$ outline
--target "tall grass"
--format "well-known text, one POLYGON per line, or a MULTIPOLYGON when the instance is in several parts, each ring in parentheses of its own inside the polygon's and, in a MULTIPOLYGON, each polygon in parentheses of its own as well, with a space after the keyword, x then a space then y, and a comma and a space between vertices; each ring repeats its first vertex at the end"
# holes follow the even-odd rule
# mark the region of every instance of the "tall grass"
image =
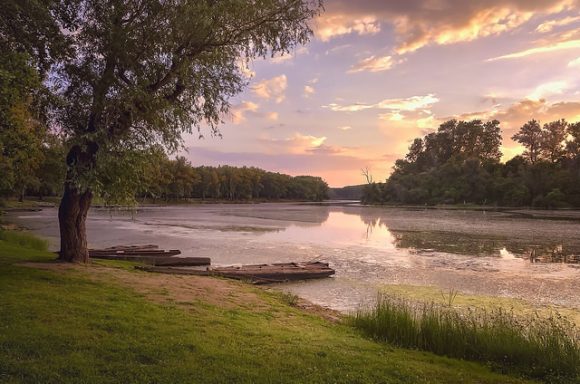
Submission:
POLYGON ((31 234, 24 232, 12 231, 4 230, 0 230, 0 241, 4 241, 8 243, 26 248, 42 251, 46 251, 48 248, 48 241, 38 238, 31 234))
POLYGON ((545 318, 537 314, 525 318, 516 316, 513 312, 501 308, 491 309, 460 309, 428 303, 416 303, 396 297, 380 296, 375 307, 369 310, 361 310, 349 318, 352 324, 374 339, 391 343, 397 346, 428 351, 451 357, 486 362, 502 370, 552 382, 561 382, 580 381, 580 341, 578 331, 574 325, 565 318, 557 314, 545 318))

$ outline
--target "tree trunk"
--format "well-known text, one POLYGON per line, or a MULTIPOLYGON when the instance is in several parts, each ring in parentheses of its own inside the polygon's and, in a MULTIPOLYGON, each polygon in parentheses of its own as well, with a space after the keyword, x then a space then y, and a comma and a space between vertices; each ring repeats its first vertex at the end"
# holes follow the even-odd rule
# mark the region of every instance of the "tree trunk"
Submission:
POLYGON ((58 213, 60 230, 61 246, 59 255, 59 259, 68 262, 87 263, 89 259, 88 248, 87 250, 86 222, 87 214, 91 204, 92 198, 92 192, 88 190, 82 193, 78 191, 75 187, 67 183, 65 186, 64 193, 60 204, 58 213))
POLYGON ((92 191, 88 188, 82 190, 78 187, 74 176, 80 172, 91 172, 94 168, 96 164, 96 154, 98 150, 98 145, 93 142, 87 142, 86 146, 73 146, 67 156, 67 165, 69 167, 64 185, 64 191, 59 208, 58 214, 60 231, 61 245, 59 256, 59 260, 70 262, 87 263, 89 259, 87 246, 86 227, 86 220, 93 196, 92 191))

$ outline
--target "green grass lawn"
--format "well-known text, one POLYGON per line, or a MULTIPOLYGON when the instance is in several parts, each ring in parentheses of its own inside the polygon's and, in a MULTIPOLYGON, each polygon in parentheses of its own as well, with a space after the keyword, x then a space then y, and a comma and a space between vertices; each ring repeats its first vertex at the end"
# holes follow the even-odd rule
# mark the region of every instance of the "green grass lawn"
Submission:
MULTIPOLYGON (((255 295, 260 305, 223 306, 201 299, 156 302, 116 280, 90 278, 94 269, 130 274, 147 279, 145 272, 132 272, 109 265, 94 265, 90 267, 42 269, 19 265, 23 261, 49 262, 55 256, 41 249, 43 244, 15 241, 14 236, 4 236, 0 243, 0 383, 309 383, 520 383, 525 381, 492 372, 482 365, 436 356, 432 354, 395 348, 366 339, 347 325, 331 323, 314 314, 289 306, 281 296, 239 283, 228 283, 250 295, 255 295)), ((222 280, 211 280, 224 285, 222 280)))

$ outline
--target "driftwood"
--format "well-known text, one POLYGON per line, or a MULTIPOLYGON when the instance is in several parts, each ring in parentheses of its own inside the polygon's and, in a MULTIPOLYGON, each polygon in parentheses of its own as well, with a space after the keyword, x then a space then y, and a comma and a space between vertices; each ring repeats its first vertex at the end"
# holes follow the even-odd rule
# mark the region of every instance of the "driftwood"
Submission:
POLYGON ((177 257, 157 256, 157 257, 137 255, 131 255, 116 254, 112 255, 91 255, 92 258, 110 260, 119 260, 140 262, 157 266, 206 266, 211 264, 211 259, 204 257, 177 257))
POLYGON ((146 266, 138 267, 139 269, 152 272, 187 275, 218 276, 241 280, 246 280, 258 284, 276 283, 280 282, 321 278, 329 277, 336 272, 326 263, 314 262, 308 263, 291 263, 269 264, 237 266, 208 268, 204 270, 164 267, 155 266, 155 267, 146 266))

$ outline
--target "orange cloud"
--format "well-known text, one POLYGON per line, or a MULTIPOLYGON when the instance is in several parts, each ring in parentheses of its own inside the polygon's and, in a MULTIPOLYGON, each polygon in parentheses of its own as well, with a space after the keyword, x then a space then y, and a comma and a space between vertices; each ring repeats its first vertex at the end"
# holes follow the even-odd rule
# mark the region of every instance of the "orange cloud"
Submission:
POLYGON ((249 112, 257 112, 259 108, 258 104, 249 101, 245 101, 237 105, 231 107, 230 111, 232 118, 233 124, 240 124, 246 120, 246 114, 249 112))
POLYGON ((263 80, 254 85, 252 89, 255 95, 261 98, 266 99, 273 99, 277 103, 282 102, 285 98, 285 91, 287 87, 287 78, 284 74, 271 79, 263 80))
POLYGON ((371 27, 359 27, 357 34, 378 33, 383 23, 393 26, 398 42, 395 51, 399 54, 409 53, 431 44, 443 45, 475 40, 479 38, 501 34, 515 29, 530 21, 533 17, 541 15, 551 15, 579 6, 580 0, 489 0, 482 2, 459 0, 442 0, 390 1, 386 2, 373 0, 337 0, 328 3, 326 12, 321 16, 318 36, 324 41, 356 31, 354 25, 364 18, 371 27))
POLYGON ((542 33, 547 33, 552 31, 553 29, 575 23, 575 22, 580 21, 580 15, 575 17, 568 17, 561 19, 557 19, 548 21, 541 24, 536 28, 536 31, 542 33))
POLYGON ((320 38, 323 41, 328 41, 333 38, 354 33, 361 35, 370 35, 378 33, 380 30, 380 25, 374 16, 362 16, 361 18, 353 19, 346 15, 338 14, 321 17, 318 21, 318 24, 315 29, 316 36, 320 38))

